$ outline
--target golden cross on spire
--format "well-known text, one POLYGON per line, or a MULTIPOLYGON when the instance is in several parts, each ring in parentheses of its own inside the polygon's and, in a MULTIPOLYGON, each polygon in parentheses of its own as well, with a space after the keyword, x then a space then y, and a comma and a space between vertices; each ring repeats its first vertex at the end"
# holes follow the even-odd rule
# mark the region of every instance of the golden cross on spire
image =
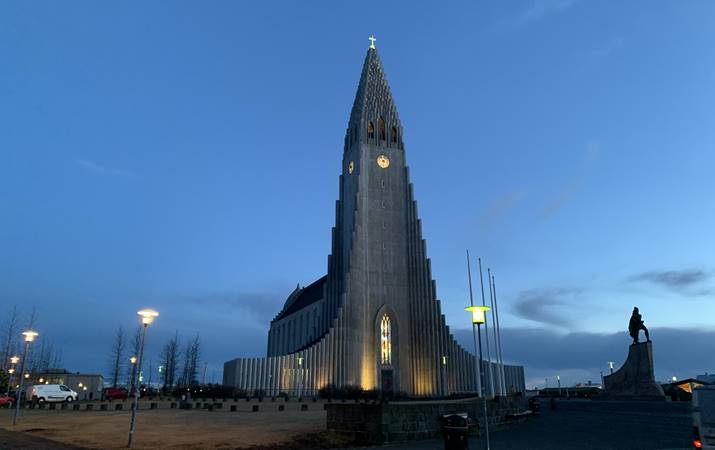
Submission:
POLYGON ((373 34, 369 38, 369 39, 371 42, 369 49, 374 49, 376 48, 374 42, 375 44, 376 39, 373 34))

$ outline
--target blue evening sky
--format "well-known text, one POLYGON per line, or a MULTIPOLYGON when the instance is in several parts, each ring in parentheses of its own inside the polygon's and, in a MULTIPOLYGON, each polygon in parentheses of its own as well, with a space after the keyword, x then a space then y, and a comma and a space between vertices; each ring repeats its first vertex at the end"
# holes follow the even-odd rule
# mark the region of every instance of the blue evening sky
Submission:
POLYGON ((307 284, 325 274, 338 187, 343 137, 370 34, 373 33, 404 125, 407 156, 440 298, 449 324, 456 329, 470 327, 462 308, 468 300, 464 249, 495 270, 507 360, 526 365, 530 385, 560 372, 567 383, 593 378, 608 360, 623 361, 629 340, 625 332, 632 306, 639 305, 655 342, 657 376, 689 376, 715 369, 715 352, 707 345, 676 365, 674 356, 696 340, 715 338, 715 207, 715 113, 715 2, 530 0, 465 2, 173 2, 3 2, 0 6, 0 301, 5 311, 15 303, 25 316, 35 304, 40 334, 62 349, 70 370, 107 371, 106 357, 116 326, 132 327, 137 308, 152 305, 162 314, 150 331, 147 354, 155 359, 165 340, 176 331, 185 339, 199 332, 213 379, 219 379, 223 360, 265 353, 266 327, 296 283, 307 284), (557 342, 586 357, 576 364, 569 355, 552 355, 557 342), (616 334, 615 345, 592 354, 589 344, 616 334), (673 346, 665 335, 684 340, 673 346))

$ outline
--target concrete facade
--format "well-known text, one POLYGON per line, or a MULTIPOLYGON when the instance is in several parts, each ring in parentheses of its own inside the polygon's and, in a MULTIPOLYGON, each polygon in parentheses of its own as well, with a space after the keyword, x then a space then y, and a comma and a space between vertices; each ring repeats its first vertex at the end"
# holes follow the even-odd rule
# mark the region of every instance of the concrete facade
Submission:
MULTIPOLYGON (((348 386, 404 392, 414 396, 438 396, 479 390, 475 357, 455 341, 442 313, 422 231, 405 156, 402 126, 377 51, 371 47, 366 55, 344 142, 339 198, 335 207, 336 223, 332 230, 332 244, 326 276, 304 288, 297 287, 271 324, 266 358, 240 358, 224 363, 224 385, 250 390, 294 392, 314 392, 325 385, 348 386), (388 328, 390 337, 381 337, 388 328)), ((510 382, 494 388, 493 392, 523 391, 523 367, 509 366, 510 382)), ((488 367, 484 368, 498 373, 498 367, 488 367)))

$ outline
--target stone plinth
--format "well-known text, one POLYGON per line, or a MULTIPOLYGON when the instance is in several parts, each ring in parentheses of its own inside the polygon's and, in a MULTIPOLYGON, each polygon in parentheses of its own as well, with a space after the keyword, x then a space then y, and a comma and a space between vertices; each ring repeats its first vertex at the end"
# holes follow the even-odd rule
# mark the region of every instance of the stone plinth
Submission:
MULTIPOLYGON (((472 398, 459 400, 405 401, 379 404, 355 403, 336 403, 326 404, 328 429, 351 437, 357 444, 379 444, 436 438, 441 435, 440 417, 445 414, 461 413, 465 412, 483 426, 483 412, 482 399, 472 398)), ((520 396, 499 397, 488 400, 488 410, 490 429, 496 429, 503 423, 507 414, 521 412, 527 409, 525 398, 520 396)))
POLYGON ((629 353, 626 361, 621 368, 612 374, 604 377, 604 385, 605 391, 600 399, 629 400, 653 400, 664 401, 665 397, 662 387, 655 381, 653 365, 652 342, 643 342, 636 344, 632 344, 629 348, 629 353))

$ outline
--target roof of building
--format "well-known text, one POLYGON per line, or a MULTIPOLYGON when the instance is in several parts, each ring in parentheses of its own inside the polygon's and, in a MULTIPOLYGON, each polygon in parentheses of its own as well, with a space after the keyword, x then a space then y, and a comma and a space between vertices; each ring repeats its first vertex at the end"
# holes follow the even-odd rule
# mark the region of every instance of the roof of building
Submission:
POLYGON ((319 279, 307 286, 302 288, 298 287, 291 294, 288 298, 282 310, 272 321, 278 321, 302 309, 311 304, 315 303, 323 298, 323 287, 327 280, 327 274, 319 279))

